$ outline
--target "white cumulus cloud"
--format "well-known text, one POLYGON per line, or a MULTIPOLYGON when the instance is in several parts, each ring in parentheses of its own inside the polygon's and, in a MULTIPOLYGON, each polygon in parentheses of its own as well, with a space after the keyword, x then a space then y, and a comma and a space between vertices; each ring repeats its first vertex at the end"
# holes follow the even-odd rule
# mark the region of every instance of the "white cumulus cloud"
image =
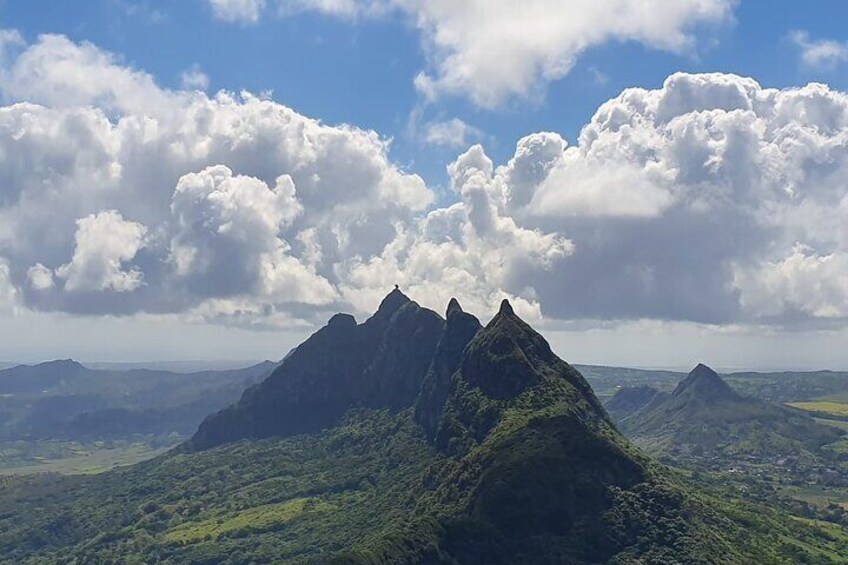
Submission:
POLYGON ((763 88, 752 79, 720 74, 674 74, 658 90, 630 89, 601 106, 572 147, 555 134, 534 134, 520 141, 514 159, 495 170, 489 185, 492 193, 499 194, 500 208, 520 225, 559 233, 573 241, 575 252, 546 279, 530 279, 549 315, 562 318, 627 318, 653 317, 724 323, 755 319, 844 318, 847 274, 843 257, 848 248, 848 229, 844 220, 848 205, 848 96, 819 84, 781 90, 763 88))
POLYGON ((54 285, 54 272, 40 263, 37 263, 27 270, 27 277, 32 288, 36 290, 46 290, 52 288, 54 285))
POLYGON ((180 76, 182 88, 189 90, 198 90, 205 91, 209 86, 209 78, 196 63, 188 69, 182 72, 180 76))
MULTIPOLYGON (((429 64, 415 79, 416 87, 430 100, 445 95, 461 95, 484 107, 498 106, 512 98, 539 97, 547 84, 566 75, 583 52, 595 46, 614 41, 634 41, 651 48, 680 53, 692 51, 698 27, 720 25, 730 20, 737 0, 678 0, 671 2, 659 0, 527 0, 520 2, 503 0, 277 0, 278 12, 284 14, 309 10, 350 19, 354 16, 379 17, 398 13, 418 29, 429 64)), ((236 1, 209 0, 215 4, 244 4, 236 1)))
POLYGON ((147 74, 88 44, 48 35, 31 45, 17 45, 2 68, 0 126, 0 293, 22 308, 89 314, 162 314, 239 325, 307 324, 337 309, 371 310, 392 285, 399 284, 429 307, 440 308, 454 294, 475 313, 486 314, 507 296, 524 315, 559 320, 663 319, 718 324, 832 324, 848 317, 848 95, 820 84, 784 89, 764 88, 753 79, 724 74, 673 74, 657 89, 630 88, 602 105, 571 145, 556 132, 535 132, 518 141, 513 157, 495 164, 480 145, 472 146, 447 167, 454 196, 441 206, 421 178, 390 161, 388 139, 350 125, 329 125, 253 95, 163 89, 147 74))
POLYGON ((843 42, 826 39, 812 40, 806 31, 795 30, 789 34, 789 38, 799 49, 802 63, 809 68, 822 70, 832 70, 838 65, 848 61, 848 42, 843 42))
POLYGON ((471 141, 478 139, 482 136, 482 132, 478 129, 457 118, 453 118, 449 120, 428 122, 424 127, 423 136, 425 142, 431 145, 447 147, 455 149, 463 149, 467 148, 471 141))
POLYGON ((130 292, 140 287, 143 281, 143 273, 136 267, 126 267, 126 263, 132 260, 144 244, 147 228, 139 223, 125 220, 118 211, 111 210, 88 216, 77 221, 77 231, 75 237, 75 250, 70 262, 59 267, 55 272, 58 277, 65 280, 64 287, 67 292, 112 290, 116 292, 130 292))

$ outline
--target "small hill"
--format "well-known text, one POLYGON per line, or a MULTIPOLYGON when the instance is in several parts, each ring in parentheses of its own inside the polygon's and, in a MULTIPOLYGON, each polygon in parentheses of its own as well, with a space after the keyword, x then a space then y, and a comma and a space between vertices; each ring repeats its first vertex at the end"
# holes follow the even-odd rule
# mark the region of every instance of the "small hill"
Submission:
POLYGON ((693 454, 708 458, 715 455, 751 456, 760 458, 793 457, 812 460, 820 456, 822 447, 838 440, 843 434, 834 427, 822 425, 799 411, 741 395, 729 387, 716 372, 704 365, 698 365, 670 394, 656 393, 640 406, 632 397, 644 400, 652 395, 644 390, 637 394, 624 390, 607 402, 610 413, 615 415, 620 429, 638 444, 655 453, 676 456, 693 454))

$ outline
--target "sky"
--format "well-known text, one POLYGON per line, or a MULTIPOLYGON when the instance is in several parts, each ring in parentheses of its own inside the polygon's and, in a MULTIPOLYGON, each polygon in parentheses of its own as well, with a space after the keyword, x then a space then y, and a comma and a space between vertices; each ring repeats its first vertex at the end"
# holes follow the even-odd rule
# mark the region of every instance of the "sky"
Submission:
POLYGON ((578 363, 682 368, 702 361, 724 368, 848 368, 848 37, 844 29, 848 7, 843 1, 661 0, 467 0, 92 0, 88 1, 0 0, 0 360, 29 361, 68 357, 93 361, 279 358, 337 311, 350 311, 363 321, 395 283, 420 304, 441 312, 452 295, 486 322, 503 298, 547 336, 561 356, 578 363))

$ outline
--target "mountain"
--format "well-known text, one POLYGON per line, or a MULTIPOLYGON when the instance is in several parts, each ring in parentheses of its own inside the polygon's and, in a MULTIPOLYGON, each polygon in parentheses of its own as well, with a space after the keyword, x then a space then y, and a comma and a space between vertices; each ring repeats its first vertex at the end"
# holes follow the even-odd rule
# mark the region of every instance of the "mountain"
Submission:
POLYGON ((298 346, 265 381, 247 390, 239 402, 204 421, 191 441, 192 448, 203 449, 238 439, 286 436, 317 431, 335 425, 348 410, 355 406, 371 408, 399 408, 411 406, 419 392, 445 323, 435 312, 422 308, 396 289, 384 298, 376 313, 363 324, 357 324, 352 316, 344 314, 335 315, 327 325, 298 346))
POLYGON ((184 373, 142 369, 124 370, 94 370, 72 360, 59 360, 33 365, 21 365, 0 371, 0 441, 31 441, 56 438, 76 440, 92 440, 128 438, 138 434, 191 434, 207 414, 233 403, 248 385, 265 378, 276 367, 277 363, 265 362, 251 367, 233 370, 184 373))
POLYGON ((644 389, 623 389, 606 403, 610 413, 615 415, 620 429, 639 445, 654 453, 681 456, 695 454, 700 458, 709 458, 717 456, 798 457, 812 460, 822 455, 821 447, 838 440, 844 433, 834 427, 823 425, 799 411, 766 402, 736 393, 715 371, 700 363, 671 393, 650 392, 644 389))
POLYGON ((444 319, 395 290, 384 299, 376 313, 360 325, 349 315, 337 315, 290 354, 267 379, 246 391, 236 404, 207 418, 189 442, 164 456, 94 478, 76 477, 55 481, 19 480, 0 490, 0 561, 11 563, 276 563, 354 565, 378 564, 465 565, 631 563, 792 563, 799 558, 824 563, 840 563, 839 545, 848 542, 847 532, 792 522, 770 510, 717 500, 682 483, 680 478, 641 454, 617 431, 581 373, 555 355, 544 338, 519 318, 506 300, 485 328, 452 299, 444 319))
POLYGON ((67 382, 71 382, 81 373, 88 371, 84 366, 72 360, 57 360, 30 366, 23 365, 10 368, 0 371, 0 394, 15 394, 38 393, 57 386, 67 382))
POLYGON ((608 413, 615 421, 619 421, 638 411, 655 400, 658 396, 662 397, 668 394, 642 384, 641 386, 623 387, 616 391, 613 397, 608 400, 603 404, 608 413))

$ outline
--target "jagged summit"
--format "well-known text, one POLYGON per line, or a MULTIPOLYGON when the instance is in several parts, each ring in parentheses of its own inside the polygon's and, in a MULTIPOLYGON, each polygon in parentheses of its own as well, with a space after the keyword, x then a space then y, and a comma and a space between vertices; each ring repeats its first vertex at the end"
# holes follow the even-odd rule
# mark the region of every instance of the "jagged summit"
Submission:
MULTIPOLYGON (((607 416, 582 375, 555 355, 544 338, 516 315, 506 299, 485 329, 473 315, 464 312, 456 299, 451 299, 446 310, 446 320, 417 304, 396 287, 383 299, 376 313, 360 325, 348 314, 338 314, 291 353, 266 381, 246 391, 239 403, 205 420, 190 444, 200 450, 247 437, 285 436, 312 432, 336 425, 348 410, 359 408, 415 409, 415 417, 432 439, 440 433, 446 447, 456 435, 455 429, 441 425, 450 402, 465 402, 456 396, 475 389, 490 399, 506 403, 520 397, 529 389, 549 389, 554 398, 566 391, 592 420, 604 420, 607 416)), ((479 435, 495 421, 477 422, 471 419, 463 424, 479 435)))
POLYGON ((447 319, 451 318, 452 315, 464 312, 460 304, 456 298, 451 298, 448 304, 446 311, 445 318, 447 319))
POLYGON ((508 299, 503 299, 500 306, 499 310, 499 314, 506 315, 516 315, 508 299))
POLYGON ((687 396, 704 401, 711 402, 723 400, 733 400, 739 397, 721 378, 716 372, 709 367, 703 364, 698 364, 688 375, 685 379, 678 384, 671 396, 678 397, 687 396))
MULTIPOLYGON (((479 565, 704 562, 703 556, 729 555, 724 541, 732 522, 677 487, 680 482, 644 458, 618 433, 581 374, 553 353, 544 338, 514 314, 507 301, 486 328, 451 300, 446 320, 394 291, 383 302, 380 311, 359 325, 351 316, 339 315, 292 351, 269 378, 247 391, 238 403, 206 420, 188 445, 137 467, 35 494, 1 518, 0 554, 33 559, 19 549, 37 545, 58 514, 67 515, 60 540, 33 560, 66 554, 90 561, 261 562, 343 563, 353 565, 380 563, 479 565), (175 523, 171 513, 155 511, 170 504, 192 508, 175 523), (15 521, 31 519, 35 507, 38 519, 15 536, 8 531, 15 521), (84 506, 66 503, 77 492, 86 497, 84 506), (145 535, 145 544, 126 543, 131 536, 145 535), (143 518, 128 517, 128 508, 143 518), (278 440, 253 442, 274 435, 278 440)), ((723 560, 728 563, 772 562, 733 555, 723 560)))

